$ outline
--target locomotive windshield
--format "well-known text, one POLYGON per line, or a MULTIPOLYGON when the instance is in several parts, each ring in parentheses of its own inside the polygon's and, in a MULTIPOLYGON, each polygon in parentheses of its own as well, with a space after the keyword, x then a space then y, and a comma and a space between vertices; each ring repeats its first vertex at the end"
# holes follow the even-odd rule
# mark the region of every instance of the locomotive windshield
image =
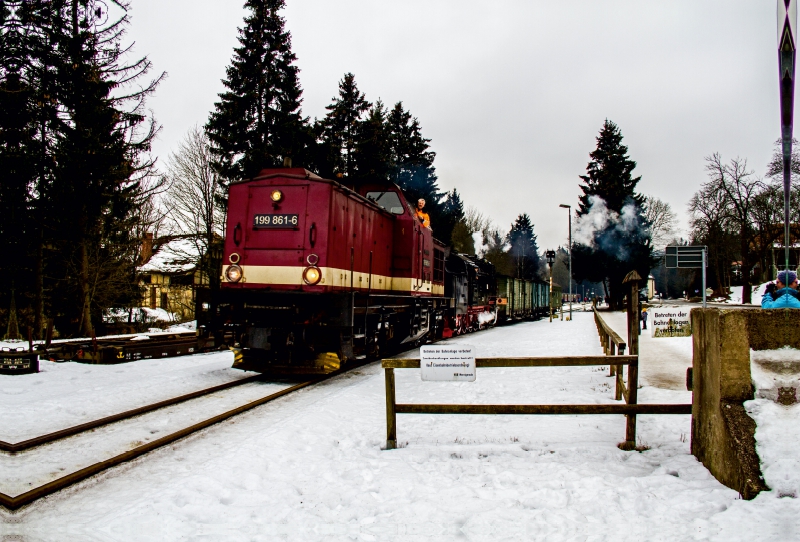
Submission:
POLYGON ((390 191, 370 191, 365 194, 366 198, 370 199, 383 208, 393 214, 400 215, 404 213, 404 208, 397 193, 390 191))

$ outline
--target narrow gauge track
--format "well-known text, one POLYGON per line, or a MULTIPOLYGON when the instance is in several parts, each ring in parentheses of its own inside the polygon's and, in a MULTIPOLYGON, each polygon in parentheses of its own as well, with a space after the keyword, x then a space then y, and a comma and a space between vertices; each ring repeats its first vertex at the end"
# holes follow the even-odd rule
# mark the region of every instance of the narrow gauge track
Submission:
POLYGON ((0 441, 0 450, 13 454, 39 446, 51 443, 113 423, 128 419, 170 406, 201 397, 220 391, 232 388, 263 379, 263 375, 256 375, 250 377, 207 388, 116 414, 74 426, 22 441, 15 443, 0 441))
MULTIPOLYGON (((132 460, 216 424, 301 389, 371 363, 376 360, 365 360, 352 365, 289 387, 167 435, 151 442, 146 443, 106 460, 95 463, 13 497, 0 492, 0 505, 11 511, 16 510, 111 468, 132 460)), ((43 445, 48 444, 104 426, 217 392, 263 379, 266 375, 257 375, 251 377, 201 390, 113 415, 16 443, 0 442, 0 450, 13 454, 43 445)))
MULTIPOLYGON (((366 365, 361 363, 297 384, 207 419, 148 443, 139 446, 103 461, 98 462, 13 497, 0 492, 0 505, 11 511, 17 510, 42 498, 57 492, 113 467, 132 460, 204 429, 296 391, 344 373, 351 369, 366 365)), ((84 427, 91 424, 104 425, 135 416, 129 412, 113 416, 71 428, 64 431, 76 430, 69 435, 61 435, 57 432, 39 437, 41 439, 56 435, 49 442, 61 439, 90 430, 84 427), (112 421, 106 421, 111 418, 117 418, 112 421)), ((239 384, 261 378, 262 374, 235 382, 239 384)), ((159 407, 155 404, 149 406, 149 412, 169 405, 163 404, 159 407)), ((161 403, 176 404, 175 398, 161 403)), ((46 442, 39 442, 28 447, 40 445, 46 442)), ((204 394, 213 393, 207 390, 201 390, 204 394)))

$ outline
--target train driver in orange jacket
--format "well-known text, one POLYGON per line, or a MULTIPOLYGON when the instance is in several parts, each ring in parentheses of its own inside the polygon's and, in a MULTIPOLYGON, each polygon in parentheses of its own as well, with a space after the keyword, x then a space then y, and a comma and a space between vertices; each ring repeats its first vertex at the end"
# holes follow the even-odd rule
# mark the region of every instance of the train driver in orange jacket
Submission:
POLYGON ((417 201, 416 216, 419 219, 423 226, 430 229, 430 219, 428 214, 424 212, 425 200, 421 198, 417 201))

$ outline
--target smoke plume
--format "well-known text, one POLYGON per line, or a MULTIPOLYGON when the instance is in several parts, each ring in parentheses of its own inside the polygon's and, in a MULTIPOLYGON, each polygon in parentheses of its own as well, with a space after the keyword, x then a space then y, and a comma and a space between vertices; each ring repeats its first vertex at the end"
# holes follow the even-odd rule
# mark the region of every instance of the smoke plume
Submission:
POLYGON ((607 253, 621 260, 627 259, 629 252, 628 246, 632 240, 646 234, 646 225, 641 222, 637 206, 633 200, 628 200, 623 207, 620 214, 608 208, 604 199, 593 194, 589 199, 590 205, 588 214, 578 217, 573 234, 573 242, 607 253))

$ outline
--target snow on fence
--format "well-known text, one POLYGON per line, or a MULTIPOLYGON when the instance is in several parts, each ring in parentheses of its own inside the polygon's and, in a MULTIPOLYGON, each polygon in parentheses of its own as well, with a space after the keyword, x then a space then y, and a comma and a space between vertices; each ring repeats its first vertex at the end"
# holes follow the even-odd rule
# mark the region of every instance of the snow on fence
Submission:
POLYGON ((594 318, 600 339, 600 343, 605 355, 625 354, 626 342, 604 321, 595 307, 593 307, 594 318))
POLYGON ((552 404, 518 405, 505 404, 495 405, 445 404, 397 404, 395 398, 395 384, 394 369, 420 369, 420 359, 384 359, 381 364, 385 371, 387 428, 386 450, 397 448, 397 414, 568 414, 622 414, 627 416, 626 439, 620 446, 624 449, 634 449, 636 445, 636 414, 691 414, 692 404, 638 404, 637 399, 639 357, 635 355, 609 356, 522 357, 502 358, 476 358, 476 368, 594 366, 609 365, 613 362, 618 369, 617 387, 615 397, 618 401, 621 395, 627 404, 552 404), (628 388, 621 380, 621 365, 628 365, 628 388))

